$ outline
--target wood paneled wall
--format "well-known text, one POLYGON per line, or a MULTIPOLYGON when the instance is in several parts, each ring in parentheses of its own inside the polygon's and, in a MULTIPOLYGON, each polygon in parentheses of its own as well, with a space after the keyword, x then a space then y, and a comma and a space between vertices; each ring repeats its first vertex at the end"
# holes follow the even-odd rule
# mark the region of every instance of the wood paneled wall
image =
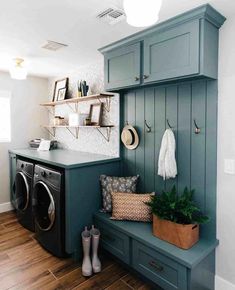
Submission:
POLYGON ((140 138, 140 144, 136 150, 126 150, 123 145, 121 149, 123 160, 123 174, 128 175, 140 174, 139 192, 161 192, 165 190, 171 189, 174 184, 180 194, 186 186, 195 190, 195 199, 197 203, 206 214, 210 216, 210 222, 202 227, 202 235, 210 237, 215 237, 216 233, 216 164, 217 150, 216 146, 217 140, 217 81, 211 80, 201 80, 197 81, 146 88, 133 89, 124 93, 121 99, 123 125, 128 123, 136 127, 140 138), (174 179, 163 181, 162 177, 157 175, 158 164, 158 158, 162 137, 165 129, 168 128, 167 119, 173 128, 176 140, 176 155, 178 171, 178 176, 174 179), (200 134, 195 134, 194 119, 201 130, 200 134), (151 126, 151 133, 146 132, 145 121, 151 126))

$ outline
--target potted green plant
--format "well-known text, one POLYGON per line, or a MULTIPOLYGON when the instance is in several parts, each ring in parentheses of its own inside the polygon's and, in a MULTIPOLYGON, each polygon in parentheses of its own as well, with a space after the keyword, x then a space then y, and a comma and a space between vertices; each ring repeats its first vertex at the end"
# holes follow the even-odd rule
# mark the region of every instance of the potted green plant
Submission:
POLYGON ((188 190, 186 186, 182 195, 177 194, 175 186, 168 192, 164 192, 161 194, 157 194, 151 197, 151 201, 147 203, 151 208, 153 215, 153 234, 159 238, 175 245, 180 248, 184 249, 188 249, 192 247, 199 239, 199 225, 208 221, 208 217, 201 214, 200 209, 194 204, 193 198, 194 190, 188 190))

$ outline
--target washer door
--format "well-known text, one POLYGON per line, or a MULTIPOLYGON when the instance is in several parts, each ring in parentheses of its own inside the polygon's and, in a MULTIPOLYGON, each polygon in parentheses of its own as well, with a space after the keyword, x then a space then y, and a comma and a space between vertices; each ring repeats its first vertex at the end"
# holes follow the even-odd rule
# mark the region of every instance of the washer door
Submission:
POLYGON ((35 220, 40 230, 45 231, 47 231, 51 229, 54 223, 55 219, 55 203, 52 195, 48 187, 44 182, 40 181, 35 184, 34 189, 34 194, 35 204, 34 206, 35 220))
POLYGON ((17 210, 21 211, 25 211, 27 208, 29 204, 29 190, 30 190, 28 182, 26 177, 23 172, 18 172, 15 177, 15 206, 17 210))

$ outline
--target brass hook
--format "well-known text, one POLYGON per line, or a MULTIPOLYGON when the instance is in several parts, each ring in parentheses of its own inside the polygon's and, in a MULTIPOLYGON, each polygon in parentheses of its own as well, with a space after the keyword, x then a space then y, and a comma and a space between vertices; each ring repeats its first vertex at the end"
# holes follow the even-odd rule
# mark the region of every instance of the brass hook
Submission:
POLYGON ((151 126, 148 125, 146 120, 145 119, 146 132, 150 133, 151 131, 151 126))
POLYGON ((167 120, 167 124, 170 129, 174 129, 173 128, 170 124, 168 118, 167 120))
POLYGON ((195 133, 195 134, 199 134, 201 131, 201 130, 198 126, 195 119, 194 119, 195 133))

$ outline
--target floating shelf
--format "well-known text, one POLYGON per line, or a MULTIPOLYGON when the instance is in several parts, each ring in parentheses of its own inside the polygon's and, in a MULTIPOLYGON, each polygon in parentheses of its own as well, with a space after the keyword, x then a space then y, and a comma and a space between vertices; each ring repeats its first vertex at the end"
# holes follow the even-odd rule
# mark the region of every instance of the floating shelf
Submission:
POLYGON ((48 102, 42 103, 39 105, 46 107, 54 107, 58 105, 61 105, 66 104, 72 108, 71 104, 75 104, 75 112, 79 111, 78 110, 78 103, 93 100, 98 100, 101 104, 101 100, 104 99, 105 99, 106 104, 104 107, 109 113, 110 109, 110 106, 111 98, 115 95, 113 94, 106 93, 103 93, 99 94, 82 97, 78 97, 64 100, 60 101, 48 102))
POLYGON ((111 133, 111 129, 115 126, 113 125, 108 125, 98 126, 94 125, 86 126, 78 126, 60 125, 44 125, 46 126, 42 126, 51 136, 55 137, 56 129, 59 128, 66 128, 77 140, 80 127, 81 128, 95 128, 103 137, 108 142, 109 142, 111 133), (104 128, 106 131, 106 135, 103 131, 104 128))

